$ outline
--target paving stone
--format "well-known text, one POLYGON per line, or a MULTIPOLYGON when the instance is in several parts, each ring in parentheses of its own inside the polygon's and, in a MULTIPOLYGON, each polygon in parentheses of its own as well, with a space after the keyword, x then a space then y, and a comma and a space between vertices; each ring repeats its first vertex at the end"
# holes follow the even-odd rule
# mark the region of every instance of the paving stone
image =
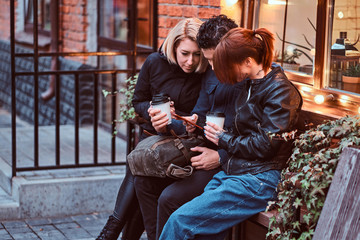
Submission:
POLYGON ((31 226, 31 229, 35 232, 50 231, 60 231, 53 225, 51 224, 47 225, 48 224, 44 225, 31 226))
POLYGON ((61 229, 69 229, 80 228, 80 225, 76 224, 78 223, 73 222, 69 222, 67 223, 62 223, 54 224, 56 228, 61 229))
POLYGON ((68 228, 70 229, 62 230, 61 231, 68 239, 72 240, 76 240, 84 238, 90 238, 92 237, 88 232, 81 228, 68 228))
POLYGON ((53 218, 52 219, 51 217, 50 222, 54 224, 63 223, 69 223, 73 222, 73 221, 71 217, 63 217, 59 218, 55 217, 53 218))
POLYGON ((3 240, 13 240, 13 239, 5 229, 0 229, 0 239, 3 240))
POLYGON ((11 235, 23 233, 25 234, 26 233, 33 233, 32 229, 31 229, 28 227, 18 227, 16 228, 6 228, 6 229, 11 235))
POLYGON ((82 222, 82 221, 87 222, 93 222, 96 218, 95 216, 91 214, 86 214, 88 215, 83 215, 73 216, 71 217, 74 221, 79 222, 79 221, 82 222))
POLYGON ((49 239, 54 240, 65 240, 69 238, 64 237, 66 236, 61 233, 61 232, 57 230, 52 230, 54 231, 48 231, 36 232, 37 234, 40 238, 41 239, 45 240, 49 239))
POLYGON ((38 226, 32 227, 32 230, 42 239, 59 239, 57 240, 64 239, 68 239, 62 233, 61 231, 56 228, 52 225, 42 225, 38 226))
POLYGON ((11 233, 12 237, 16 240, 38 240, 40 239, 35 233, 31 232, 28 232, 24 233, 17 233, 15 234, 11 233))
POLYGON ((3 224, 3 226, 8 229, 9 228, 22 228, 27 227, 27 224, 23 221, 5 221, 1 223, 3 224))
POLYGON ((27 219, 25 220, 27 224, 31 226, 31 227, 41 225, 49 224, 51 223, 49 219, 45 218, 41 219, 27 219))

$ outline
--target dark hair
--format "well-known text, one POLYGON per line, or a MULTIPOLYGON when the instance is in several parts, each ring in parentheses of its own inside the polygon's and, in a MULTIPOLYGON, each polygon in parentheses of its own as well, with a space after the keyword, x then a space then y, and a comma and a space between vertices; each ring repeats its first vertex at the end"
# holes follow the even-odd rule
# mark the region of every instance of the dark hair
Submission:
POLYGON ((197 42, 200 48, 206 49, 215 48, 220 41, 223 36, 231 29, 238 27, 238 26, 233 20, 229 18, 225 15, 221 14, 222 15, 215 16, 209 19, 202 24, 199 29, 197 36, 197 42))
POLYGON ((241 64, 249 57, 253 58, 257 64, 262 64, 265 73, 271 67, 272 59, 273 59, 274 39, 273 35, 269 30, 262 28, 256 30, 252 30, 241 28, 236 28, 229 31, 221 40, 215 49, 213 61, 214 65, 214 69, 217 77, 221 82, 226 83, 235 84, 237 81, 236 73, 234 68, 236 64, 241 64))

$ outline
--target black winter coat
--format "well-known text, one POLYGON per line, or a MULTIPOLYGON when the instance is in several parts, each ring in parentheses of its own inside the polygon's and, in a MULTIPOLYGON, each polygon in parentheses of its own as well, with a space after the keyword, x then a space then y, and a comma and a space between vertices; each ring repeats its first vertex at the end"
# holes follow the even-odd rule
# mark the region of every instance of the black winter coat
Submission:
POLYGON ((203 74, 195 73, 185 73, 178 65, 170 64, 167 60, 165 56, 158 52, 156 52, 148 56, 140 71, 134 94, 133 100, 132 102, 136 112, 141 117, 149 121, 149 122, 142 124, 141 127, 152 133, 156 133, 155 129, 151 126, 150 118, 147 111, 150 106, 150 101, 152 100, 152 96, 159 93, 165 93, 169 95, 174 104, 177 114, 182 115, 189 115, 196 103, 201 86, 201 79, 203 74))
POLYGON ((296 88, 288 79, 280 67, 276 67, 262 79, 251 80, 247 80, 247 86, 239 96, 236 101, 236 115, 234 125, 231 132, 225 132, 219 136, 219 147, 226 150, 230 157, 224 161, 220 160, 223 169, 227 174, 236 175, 249 173, 254 174, 274 169, 282 169, 291 153, 291 145, 283 141, 271 141, 268 134, 271 133, 280 134, 294 129, 297 123, 302 104, 302 98, 299 92, 296 88))

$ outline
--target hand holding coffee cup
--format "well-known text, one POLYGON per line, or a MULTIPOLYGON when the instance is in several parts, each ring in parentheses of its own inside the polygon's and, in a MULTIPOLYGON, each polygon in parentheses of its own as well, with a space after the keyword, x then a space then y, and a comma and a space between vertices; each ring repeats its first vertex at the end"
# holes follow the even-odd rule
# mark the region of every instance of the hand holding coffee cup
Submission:
POLYGON ((225 131, 223 129, 225 118, 225 117, 224 113, 214 112, 208 112, 206 116, 206 124, 208 124, 204 127, 205 131, 204 133, 205 133, 206 138, 215 144, 218 145, 218 136, 221 132, 225 131))
POLYGON ((153 96, 151 103, 152 108, 160 110, 161 113, 166 113, 166 115, 168 119, 168 125, 171 124, 171 103, 170 98, 168 95, 161 93, 153 96))
POLYGON ((218 126, 222 129, 224 127, 225 115, 224 113, 218 112, 208 112, 206 115, 206 122, 210 122, 216 124, 218 126))

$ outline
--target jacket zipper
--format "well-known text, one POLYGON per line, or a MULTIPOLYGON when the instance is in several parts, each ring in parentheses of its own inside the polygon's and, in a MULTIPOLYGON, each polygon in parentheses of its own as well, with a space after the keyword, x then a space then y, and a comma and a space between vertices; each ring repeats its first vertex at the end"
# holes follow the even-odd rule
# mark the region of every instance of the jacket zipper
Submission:
POLYGON ((233 157, 234 156, 231 156, 228 161, 227 168, 227 174, 230 174, 229 167, 230 169, 230 163, 233 157))
MULTIPOLYGON (((233 157, 233 155, 229 158, 227 166, 227 173, 230 174, 229 172, 230 164, 231 161, 233 157)), ((251 83, 249 88, 248 95, 246 102, 248 102, 249 99, 251 95, 252 86, 251 83)), ((239 130, 237 125, 235 122, 235 126, 238 133, 239 133, 239 130)), ((235 121, 237 118, 238 112, 236 110, 236 114, 235 121)))

